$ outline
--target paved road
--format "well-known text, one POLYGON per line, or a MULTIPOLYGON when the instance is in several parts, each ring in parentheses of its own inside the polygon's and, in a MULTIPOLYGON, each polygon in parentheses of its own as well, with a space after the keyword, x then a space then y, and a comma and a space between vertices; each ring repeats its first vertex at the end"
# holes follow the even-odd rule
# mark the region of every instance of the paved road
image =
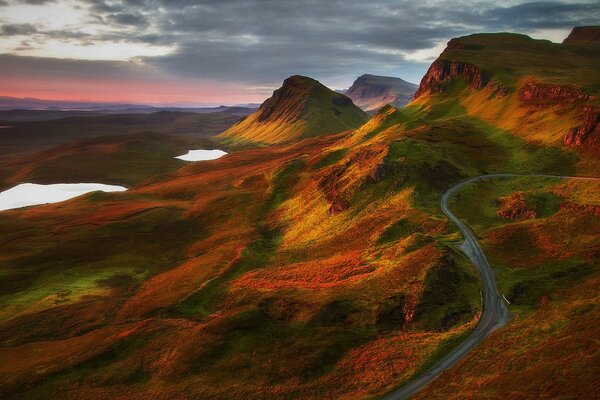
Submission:
POLYGON ((451 211, 447 201, 455 193, 464 187, 476 181, 492 178, 509 177, 542 177, 563 179, 568 178, 587 180, 600 180, 600 178, 551 175, 517 174, 489 174, 470 178, 455 185, 445 192, 441 200, 441 208, 445 215, 456 224, 465 239, 460 248, 467 255, 480 272, 484 287, 484 299, 483 312, 477 327, 466 340, 460 344, 442 359, 422 374, 397 390, 385 396, 382 400, 400 400, 407 399, 430 383, 443 372, 451 367, 462 358, 494 330, 506 324, 510 318, 505 302, 498 291, 493 273, 482 249, 471 230, 451 211))

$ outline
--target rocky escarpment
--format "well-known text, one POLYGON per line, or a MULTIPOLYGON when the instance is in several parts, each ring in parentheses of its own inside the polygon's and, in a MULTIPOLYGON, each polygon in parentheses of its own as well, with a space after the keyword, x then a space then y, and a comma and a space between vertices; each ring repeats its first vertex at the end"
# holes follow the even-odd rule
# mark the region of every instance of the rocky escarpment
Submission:
POLYGON ((571 101, 587 101, 593 98, 589 95, 574 87, 566 85, 546 84, 537 83, 533 81, 528 81, 519 89, 519 97, 522 102, 529 103, 544 101, 558 102, 571 101))
POLYGON ((491 81, 491 73, 484 71, 474 64, 453 62, 441 59, 438 59, 432 64, 423 78, 419 87, 415 95, 416 98, 425 93, 442 93, 449 82, 458 78, 462 78, 469 86, 473 90, 479 90, 485 87, 491 81))
POLYGON ((573 44, 585 42, 595 42, 600 43, 600 26, 582 26, 578 27, 574 27, 569 35, 563 42, 563 44, 573 44))
POLYGON ((573 86, 552 84, 543 84, 530 81, 522 85, 519 91, 519 99, 523 105, 531 107, 541 107, 549 105, 558 105, 563 108, 582 108, 583 112, 579 118, 580 124, 569 129, 564 138, 564 144, 570 147, 576 148, 578 147, 600 149, 600 111, 589 105, 580 106, 594 99, 594 97, 573 86))
POLYGON ((570 129, 564 139, 564 144, 571 147, 583 147, 600 150, 600 113, 598 110, 594 110, 590 107, 584 107, 584 114, 583 123, 580 125, 570 129))

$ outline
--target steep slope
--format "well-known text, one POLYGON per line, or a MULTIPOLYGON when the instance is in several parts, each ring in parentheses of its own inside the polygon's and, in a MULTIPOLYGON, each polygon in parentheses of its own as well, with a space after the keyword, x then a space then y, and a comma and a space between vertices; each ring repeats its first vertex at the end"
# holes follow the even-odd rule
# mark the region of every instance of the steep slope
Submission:
POLYGON ((330 133, 335 133, 356 128, 368 120, 368 115, 354 105, 350 99, 342 94, 334 92, 315 80, 310 78, 296 75, 288 78, 284 81, 282 87, 274 91, 273 95, 262 104, 258 110, 218 136, 228 141, 235 143, 248 141, 263 144, 271 144, 291 142, 295 140, 330 133))
POLYGON ((585 42, 600 42, 600 26, 582 26, 580 27, 575 27, 569 35, 563 42, 563 44, 573 44, 585 42))
POLYGON ((499 34, 479 34, 450 40, 445 50, 429 69, 416 93, 417 103, 439 115, 451 113, 455 115, 466 113, 523 138, 528 141, 557 146, 564 145, 584 151, 600 152, 600 130, 598 126, 600 106, 599 96, 600 92, 600 43, 592 41, 578 41, 574 43, 558 44, 542 40, 535 40, 523 35, 503 33, 499 34))
POLYGON ((376 111, 387 104, 397 107, 401 107, 412 101, 414 95, 419 86, 405 81, 399 78, 366 74, 356 79, 352 85, 345 93, 359 107, 368 112, 376 111))

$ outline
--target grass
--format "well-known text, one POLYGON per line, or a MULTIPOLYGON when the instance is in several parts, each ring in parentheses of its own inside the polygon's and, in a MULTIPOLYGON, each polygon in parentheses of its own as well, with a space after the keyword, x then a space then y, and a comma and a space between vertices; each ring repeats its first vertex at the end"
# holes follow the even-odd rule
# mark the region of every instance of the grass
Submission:
MULTIPOLYGON (((386 108, 354 133, 326 136, 327 132, 359 126, 362 113, 345 114, 339 97, 315 84, 305 103, 292 99, 285 104, 301 118, 298 126, 275 121, 255 138, 289 145, 240 151, 220 161, 177 168, 177 161, 165 158, 189 143, 185 138, 133 136, 78 142, 90 155, 107 148, 116 161, 109 165, 100 157, 92 159, 99 175, 146 182, 125 194, 95 194, 57 205, 0 213, 1 341, 0 389, 26 398, 58 392, 66 398, 76 397, 319 398, 374 398, 432 366, 470 333, 480 309, 480 286, 475 269, 456 248, 458 234, 438 208, 442 193, 462 178, 496 172, 582 173, 593 163, 587 155, 557 146, 557 140, 537 140, 542 134, 526 124, 518 131, 487 114, 515 94, 479 102, 479 114, 470 102, 478 96, 459 80, 444 87, 447 92, 414 102, 401 110, 386 108)), ((511 311, 520 316, 483 343, 463 361, 426 389, 425 398, 448 396, 555 398, 573 394, 586 399, 586 386, 579 376, 593 382, 597 328, 588 322, 598 315, 598 188, 589 182, 572 183, 546 179, 514 178, 487 180, 468 186, 452 199, 451 207, 475 230, 496 273, 501 292, 512 301, 511 311), (536 214, 517 220, 498 217, 498 210, 515 191, 536 214), (523 393, 507 393, 505 389, 518 387, 523 393)), ((466 39, 469 48, 456 51, 483 65, 492 45, 507 58, 509 36, 483 37, 466 39)), ((82 159, 64 147, 46 152, 35 175, 49 178, 53 165, 66 172, 82 159)), ((536 121, 567 127, 572 116, 559 118, 547 110, 520 110, 536 121)), ((507 61, 494 73, 509 85, 522 74, 507 75, 530 55, 507 61)), ((549 45, 516 38, 527 49, 549 45)), ((1 169, 3 179, 15 178, 18 171, 1 169)), ((239 125, 252 124, 254 115, 239 125)))
POLYGON ((307 138, 342 132, 357 128, 369 120, 369 115, 357 107, 345 96, 329 89, 317 81, 310 78, 299 76, 293 76, 285 80, 282 87, 275 92, 273 96, 265 101, 265 106, 218 136, 226 143, 230 143, 236 146, 247 146, 252 143, 256 145, 269 145, 285 143, 292 143, 307 138))
POLYGON ((445 50, 439 58, 457 62, 470 62, 492 72, 495 79, 508 86, 513 86, 518 78, 524 76, 534 76, 546 82, 555 83, 588 86, 590 82, 597 82, 599 78, 595 53, 598 47, 596 43, 589 43, 576 46, 565 46, 545 40, 535 40, 523 35, 507 33, 500 34, 477 34, 454 39, 455 42, 464 44, 467 48, 459 49, 445 50))
POLYGON ((484 250, 495 272, 500 291, 509 299, 513 318, 510 324, 493 334, 493 340, 486 341, 454 368, 419 394, 417 398, 432 398, 442 394, 453 399, 468 396, 508 396, 505 385, 509 382, 517 387, 520 396, 557 398, 574 396, 580 398, 594 397, 587 382, 588 371, 595 370, 594 351, 595 345, 587 338, 598 329, 590 322, 599 303, 597 284, 599 274, 596 250, 598 243, 598 220, 585 204, 597 204, 597 196, 589 192, 598 184, 593 182, 539 178, 500 178, 483 181, 470 185, 460 192, 453 201, 452 207, 460 218, 468 220, 475 233, 481 238, 484 250), (500 219, 495 212, 501 198, 517 191, 525 194, 539 212, 534 219, 514 221, 500 219), (554 373, 554 367, 558 362, 563 366, 559 374, 554 373), (458 385, 457 381, 469 381, 468 385, 458 385), (494 370, 485 370, 491 363, 495 366, 494 370), (545 385, 549 381, 561 383, 554 385, 545 385))
POLYGON ((338 149, 331 151, 327 153, 316 163, 312 165, 312 170, 318 170, 337 163, 348 153, 348 149, 338 149))

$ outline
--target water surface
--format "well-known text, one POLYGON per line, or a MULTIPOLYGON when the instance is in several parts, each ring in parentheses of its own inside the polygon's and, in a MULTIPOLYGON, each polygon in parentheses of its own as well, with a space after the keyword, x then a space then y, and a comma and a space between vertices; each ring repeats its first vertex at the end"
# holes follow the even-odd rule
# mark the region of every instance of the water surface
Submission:
POLYGON ((40 184, 24 183, 2 192, 0 192, 0 211, 28 206, 59 202, 73 198, 89 192, 100 191, 108 192, 123 191, 128 189, 122 186, 93 183, 55 184, 44 185, 40 184))
POLYGON ((221 150, 215 149, 213 150, 189 150, 187 154, 175 157, 175 158, 180 159, 186 161, 199 161, 212 160, 217 159, 227 154, 227 153, 221 150))

